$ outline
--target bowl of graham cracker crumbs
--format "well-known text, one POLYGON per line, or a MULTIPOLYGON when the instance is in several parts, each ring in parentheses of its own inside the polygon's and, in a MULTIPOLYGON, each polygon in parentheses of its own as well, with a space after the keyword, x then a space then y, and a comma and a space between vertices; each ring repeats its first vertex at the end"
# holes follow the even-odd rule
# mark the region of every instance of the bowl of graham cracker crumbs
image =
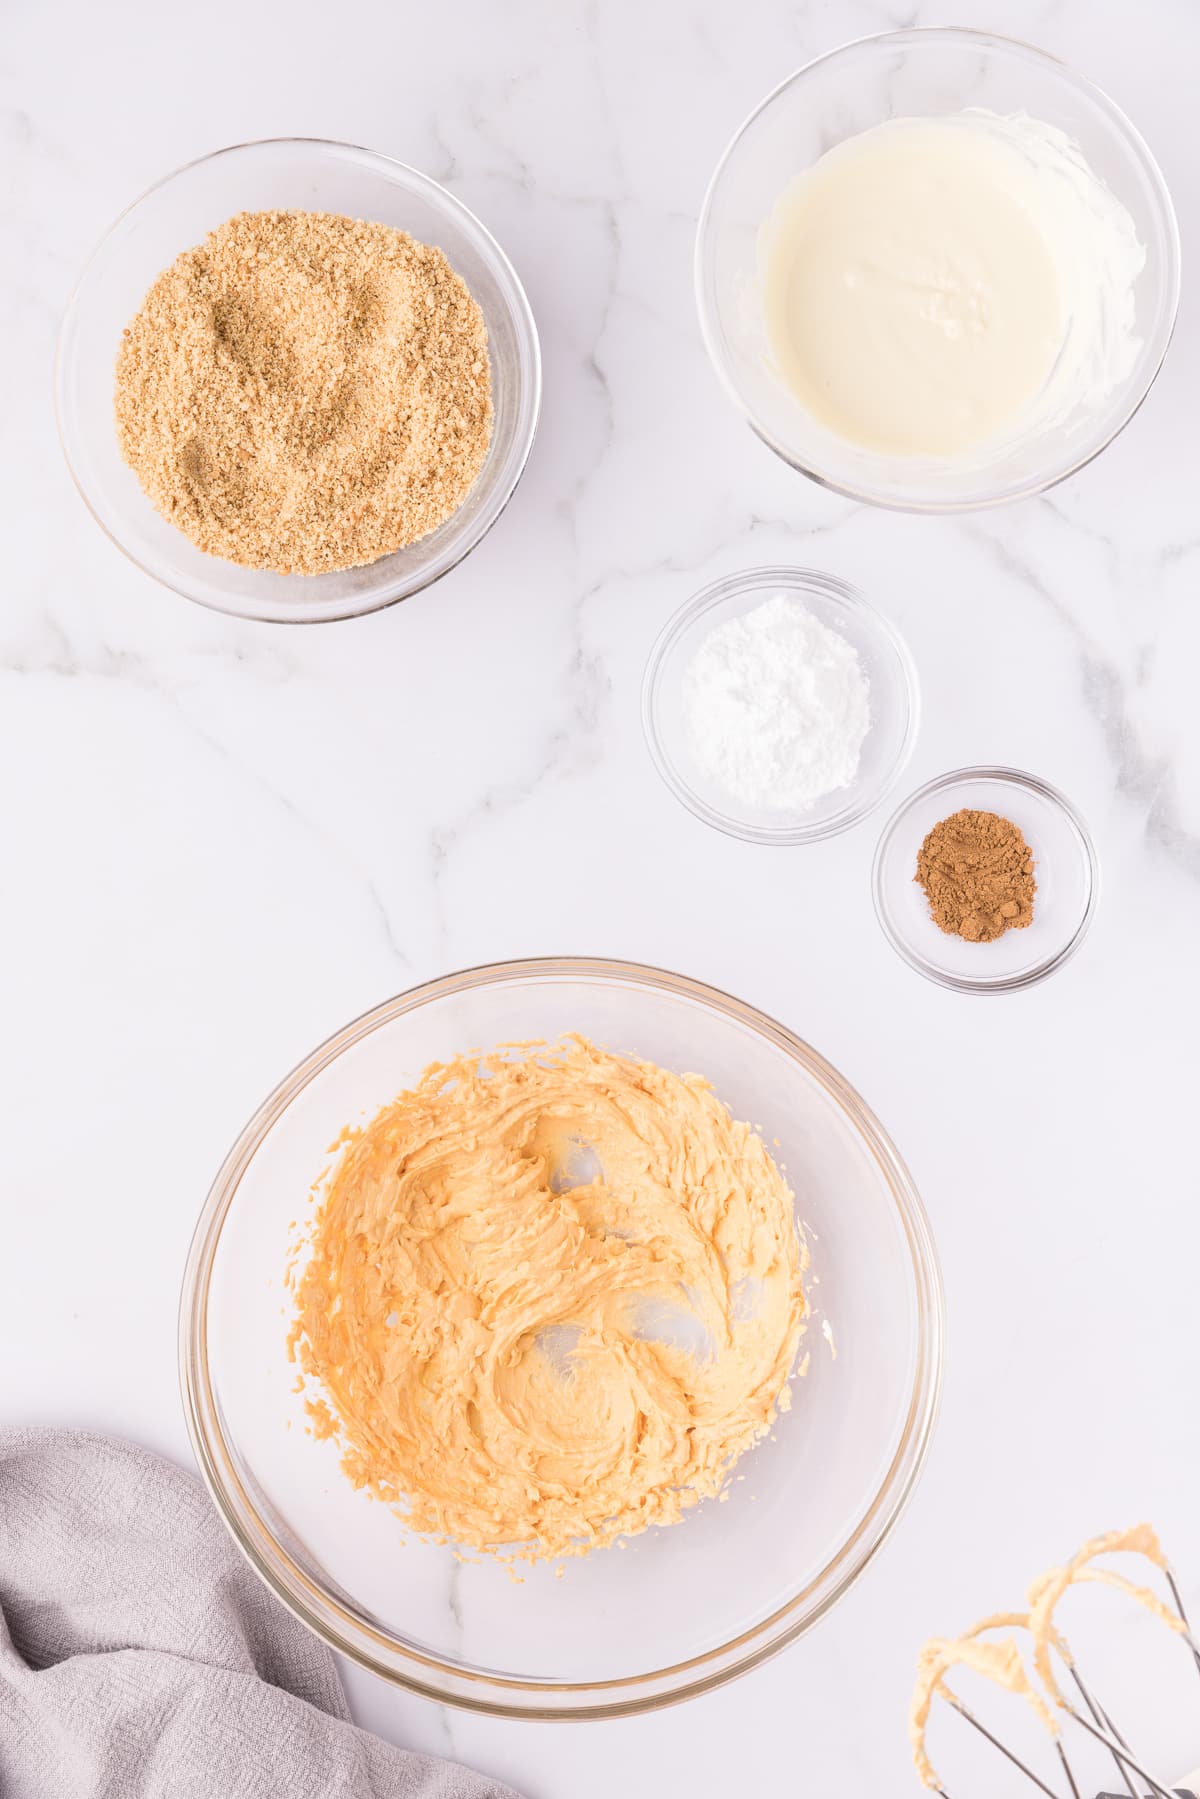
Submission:
POLYGON ((185 166, 145 193, 112 226, 82 273, 63 319, 56 370, 57 409, 64 452, 84 500, 109 537, 142 569, 187 598, 231 614, 276 622, 316 622, 355 616, 394 603, 437 581, 476 547, 505 508, 529 458, 540 406, 541 374, 537 330, 520 280, 493 237, 461 203, 428 177, 385 156, 334 142, 289 138, 235 146, 185 166))
POLYGON ((905 800, 884 830, 875 855, 873 886, 876 912, 886 937, 909 965, 937 984, 963 992, 994 993, 1021 990, 1047 978, 1075 954, 1089 929, 1098 900, 1100 867, 1085 821, 1064 794, 1037 776, 1004 767, 978 767, 954 771, 924 785, 905 800))

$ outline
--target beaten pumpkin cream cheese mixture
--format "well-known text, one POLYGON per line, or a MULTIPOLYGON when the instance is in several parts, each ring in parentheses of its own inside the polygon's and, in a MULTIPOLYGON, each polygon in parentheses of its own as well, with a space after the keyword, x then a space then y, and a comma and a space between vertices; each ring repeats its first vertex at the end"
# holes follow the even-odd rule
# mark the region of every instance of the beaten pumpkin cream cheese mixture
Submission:
POLYGON ((673 1523, 702 1498, 721 1493, 737 1459, 790 1403, 789 1376, 804 1327, 806 1248, 794 1221, 792 1192, 755 1129, 734 1119, 701 1076, 679 1075, 570 1037, 558 1045, 524 1044, 438 1063, 345 1143, 311 1224, 289 1344, 309 1387, 315 1431, 338 1438, 348 1478, 396 1507, 415 1530, 480 1550, 512 1549, 533 1560, 581 1553, 652 1525, 673 1523))

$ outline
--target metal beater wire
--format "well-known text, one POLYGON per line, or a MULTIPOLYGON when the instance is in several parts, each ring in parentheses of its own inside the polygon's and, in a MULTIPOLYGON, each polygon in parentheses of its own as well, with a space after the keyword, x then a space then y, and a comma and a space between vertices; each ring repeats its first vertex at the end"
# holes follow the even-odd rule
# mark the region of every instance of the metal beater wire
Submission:
POLYGON ((1200 1670, 1200 1651, 1192 1635, 1187 1615, 1173 1570, 1169 1566, 1165 1571, 1165 1577, 1179 1616, 1185 1628, 1184 1632, 1185 1640, 1191 1650, 1197 1669, 1200 1670))
MULTIPOLYGON (((1105 1727, 1120 1746, 1127 1749, 1127 1741, 1116 1727, 1107 1711, 1095 1700, 1079 1674, 1073 1660, 1068 1660, 1067 1664, 1070 1675, 1096 1723, 1105 1727)), ((1141 1799, 1130 1778, 1128 1768, 1115 1747, 1110 1750, 1121 1779, 1131 1799, 1141 1799)))
MULTIPOLYGON (((947 1692, 950 1703, 975 1729, 1025 1775, 1049 1799, 1062 1798, 984 1725, 974 1715, 955 1694, 947 1692)), ((1076 1799, 1079 1799, 1078 1790, 1067 1766, 1067 1770, 1076 1799)))
POLYGON ((1072 1799, 1082 1799, 1064 1748, 1061 1738, 1056 1738, 1056 1747, 1060 1761, 1071 1789, 1072 1799))
MULTIPOLYGON (((1175 1799, 1174 1793, 1157 1780, 1126 1747, 1119 1751, 1137 1775, 1149 1784, 1152 1799, 1175 1799)), ((1063 1706, 1071 1718, 1113 1753, 1115 1740, 1104 1730, 1093 1723, 1068 1702, 1063 1701, 1063 1706)))

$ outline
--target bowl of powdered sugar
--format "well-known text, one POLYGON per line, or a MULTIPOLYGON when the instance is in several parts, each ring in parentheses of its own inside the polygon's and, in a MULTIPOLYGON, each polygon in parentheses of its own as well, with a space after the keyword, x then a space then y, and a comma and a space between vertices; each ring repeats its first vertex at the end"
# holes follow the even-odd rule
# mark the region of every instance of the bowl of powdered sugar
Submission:
POLYGON ((824 572, 776 567, 745 572, 712 584, 687 602, 664 627, 650 656, 643 689, 643 718, 650 752, 666 784, 700 819, 732 835, 763 843, 798 843, 828 837, 860 821, 885 797, 909 758, 917 729, 918 701, 914 670, 906 647, 893 627, 851 586, 824 572))
POLYGON ((495 240, 462 204, 428 177, 389 158, 343 144, 290 138, 232 147, 182 168, 143 195, 113 225, 82 274, 62 322, 56 380, 60 432, 72 474, 99 524, 140 567, 179 593, 225 612, 279 622, 313 622, 362 614, 406 597, 440 578, 477 546, 503 511, 529 457, 541 399, 537 332, 521 283, 495 240))

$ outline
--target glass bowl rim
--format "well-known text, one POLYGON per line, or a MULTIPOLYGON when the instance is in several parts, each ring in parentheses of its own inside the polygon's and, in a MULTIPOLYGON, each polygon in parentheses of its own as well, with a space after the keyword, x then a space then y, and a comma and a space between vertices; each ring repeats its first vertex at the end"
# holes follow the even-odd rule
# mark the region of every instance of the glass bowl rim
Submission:
POLYGON ((222 1520, 252 1568, 288 1609, 330 1647, 392 1684, 443 1704, 498 1717, 559 1722, 598 1720, 646 1712, 711 1691, 757 1666, 811 1629, 854 1584, 887 1540, 907 1507, 928 1457, 942 1390, 946 1320, 942 1271, 929 1220, 909 1171, 885 1130, 849 1082, 806 1042, 756 1008, 702 982, 648 965, 611 958, 550 956, 480 965, 422 983, 370 1009, 325 1039, 274 1088, 238 1135, 209 1190, 192 1238, 181 1287, 178 1330, 180 1385, 186 1425, 202 1476, 222 1520), (837 1105, 883 1177, 908 1250, 916 1317, 916 1367, 901 1437, 866 1511, 823 1569, 783 1606, 730 1641, 670 1667, 598 1682, 544 1682, 492 1674, 442 1661, 356 1619, 329 1592, 300 1571, 266 1526, 234 1471, 219 1425, 209 1371, 205 1322, 209 1288, 221 1231, 247 1167, 273 1126, 308 1084, 347 1049, 391 1020, 434 999, 480 987, 553 979, 603 980, 692 1000, 758 1032, 800 1066, 837 1105), (539 1704, 548 1694, 568 1703, 539 1704), (661 1692, 655 1684, 670 1679, 676 1684, 661 1692))
POLYGON ((697 224, 693 261, 693 282, 700 329, 708 359, 722 387, 754 434, 790 468, 823 488, 857 502, 896 512, 924 515, 950 515, 982 511, 1037 496, 1079 473, 1114 442, 1141 408, 1157 380, 1175 332, 1181 295, 1182 249, 1178 220, 1170 190, 1159 164, 1139 130, 1106 91, 1056 55, 1023 39, 970 26, 914 26, 852 38, 806 61, 778 82, 738 125, 720 155, 706 189, 697 224), (761 424, 742 398, 720 346, 720 334, 708 301, 706 259, 714 202, 721 179, 742 138, 787 90, 819 66, 869 45, 899 45, 938 38, 1017 51, 1051 67, 1089 95, 1125 139, 1153 189, 1166 246, 1166 290, 1155 328, 1162 341, 1144 377, 1129 393, 1111 428, 1101 440, 1048 475, 1026 479, 1009 489, 975 498, 930 501, 882 495, 868 486, 841 481, 802 461, 761 424))
POLYGON ((891 815, 879 838, 872 866, 872 894, 876 917, 887 940, 908 965, 933 982, 950 990, 985 995, 1019 991, 1042 982, 1076 955, 1088 933, 1098 905, 1100 890, 1100 865, 1093 838, 1081 813, 1062 791, 1049 782, 1026 771, 1002 765, 981 765, 954 769, 927 782, 910 794, 891 815), (986 779, 1034 794, 1065 819, 1079 848, 1086 873, 1086 892, 1083 913, 1066 943, 1027 970, 991 979, 958 975, 934 964, 912 948, 895 923, 884 890, 884 863, 898 828, 916 805, 932 795, 986 779))
POLYGON ((651 647, 643 676, 641 710, 644 736, 657 772, 675 797, 697 817, 717 830, 745 841, 767 845, 795 845, 818 842, 852 828, 868 816, 891 794, 913 752, 920 723, 920 690, 915 664, 906 642, 892 621, 854 585, 826 571, 793 565, 763 565, 717 579, 690 596, 668 618, 651 647), (904 695, 905 723, 900 747, 888 772, 879 787, 819 821, 774 827, 750 824, 707 803, 684 779, 667 749, 658 724, 660 694, 668 658, 685 631, 700 617, 737 593, 765 590, 774 587, 814 592, 861 615, 895 654, 899 672, 898 690, 904 695))
POLYGON ((221 615, 274 624, 317 625, 368 616, 414 596, 450 573, 484 540, 507 508, 526 469, 536 437, 541 412, 543 381, 541 348, 537 324, 524 285, 499 242, 471 209, 440 183, 416 167, 380 151, 339 139, 300 135, 247 139, 191 158, 149 184, 121 209, 94 243, 73 282, 60 319, 55 344, 53 378, 55 419, 60 449, 72 481, 90 516, 108 539, 137 569, 168 590, 221 615), (523 341, 518 356, 521 384, 528 388, 528 419, 511 474, 490 508, 442 566, 432 564, 393 584, 365 604, 284 615, 200 594, 148 566, 99 513, 81 477, 70 448, 64 385, 67 345, 85 283, 117 231, 146 201, 195 168, 244 152, 271 148, 337 152, 368 161, 397 185, 417 190, 478 240, 483 253, 500 275, 520 325, 523 341))

